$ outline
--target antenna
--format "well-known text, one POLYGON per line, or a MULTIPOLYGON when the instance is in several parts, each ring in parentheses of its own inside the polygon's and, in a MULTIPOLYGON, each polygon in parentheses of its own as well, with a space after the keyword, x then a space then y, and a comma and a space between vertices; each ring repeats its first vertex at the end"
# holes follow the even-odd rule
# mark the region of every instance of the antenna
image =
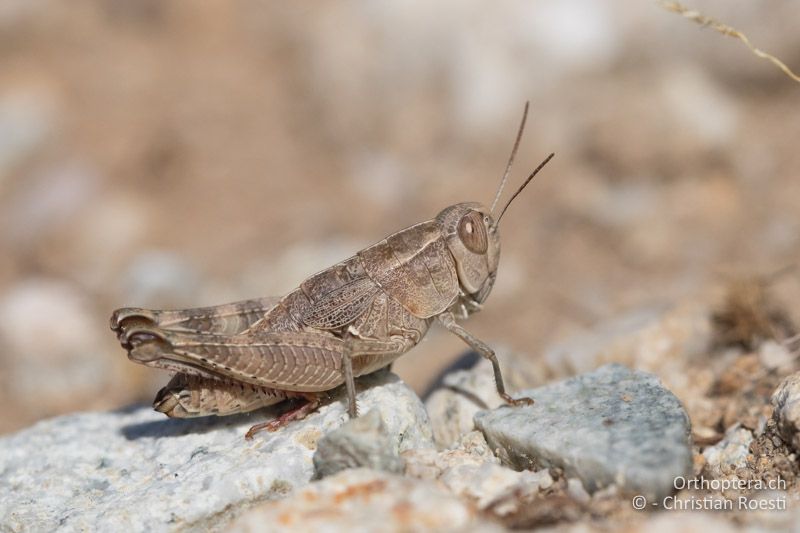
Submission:
POLYGON ((496 222, 495 227, 499 226, 500 221, 508 208, 512 202, 522 191, 530 182, 537 173, 553 158, 555 154, 551 153, 543 162, 539 164, 536 168, 528 177, 522 185, 512 196, 501 212, 501 213, 496 222))
POLYGON ((500 184, 491 207, 490 212, 493 213, 496 205, 501 195, 507 180, 521 140, 525 125, 529 108, 529 101, 526 101, 521 122, 513 148, 504 173, 501 180, 500 184))

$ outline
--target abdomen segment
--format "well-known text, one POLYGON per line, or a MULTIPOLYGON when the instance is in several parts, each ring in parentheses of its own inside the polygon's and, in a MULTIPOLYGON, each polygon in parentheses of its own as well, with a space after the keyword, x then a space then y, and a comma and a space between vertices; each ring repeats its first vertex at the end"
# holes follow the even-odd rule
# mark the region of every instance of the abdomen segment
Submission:
POLYGON ((212 415, 228 415, 250 411, 278 403, 286 399, 297 396, 287 391, 256 386, 240 382, 236 383, 178 373, 170 381, 167 385, 158 392, 153 405, 155 410, 175 418, 185 418, 212 415))

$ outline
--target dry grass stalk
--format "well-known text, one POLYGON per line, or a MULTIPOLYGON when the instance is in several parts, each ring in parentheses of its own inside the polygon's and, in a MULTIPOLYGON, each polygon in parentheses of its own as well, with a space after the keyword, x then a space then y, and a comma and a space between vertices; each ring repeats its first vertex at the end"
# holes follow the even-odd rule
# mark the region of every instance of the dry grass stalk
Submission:
POLYGON ((793 80, 800 83, 800 77, 796 74, 778 58, 755 47, 743 33, 732 27, 706 16, 695 10, 690 9, 678 2, 663 0, 656 0, 663 8, 676 13, 703 26, 707 26, 724 35, 730 36, 740 40, 757 56, 771 62, 793 80))

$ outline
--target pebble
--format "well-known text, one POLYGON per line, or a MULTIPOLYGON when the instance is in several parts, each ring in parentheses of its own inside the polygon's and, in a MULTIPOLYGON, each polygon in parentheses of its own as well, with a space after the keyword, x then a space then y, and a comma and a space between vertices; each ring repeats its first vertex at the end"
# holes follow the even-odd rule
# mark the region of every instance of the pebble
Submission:
POLYGON ((318 441, 313 460, 317 478, 322 478, 350 468, 365 467, 388 472, 401 473, 404 469, 405 465, 399 454, 400 434, 391 435, 387 432, 379 412, 373 409, 364 415, 349 421, 341 427, 327 434, 318 441))
POLYGON ((750 445, 753 440, 753 433, 749 430, 736 425, 728 430, 722 440, 716 444, 705 448, 702 455, 705 460, 705 471, 720 477, 724 477, 733 473, 739 468, 745 467, 750 445))

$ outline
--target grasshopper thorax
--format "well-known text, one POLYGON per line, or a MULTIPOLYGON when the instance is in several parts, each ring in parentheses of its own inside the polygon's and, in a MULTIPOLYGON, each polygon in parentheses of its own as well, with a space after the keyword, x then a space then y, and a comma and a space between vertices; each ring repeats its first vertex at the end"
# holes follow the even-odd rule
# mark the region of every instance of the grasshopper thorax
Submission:
POLYGON ((478 304, 485 301, 494 283, 500 255, 500 245, 499 232, 489 209, 478 202, 456 204, 446 208, 437 215, 436 220, 440 226, 447 246, 455 261, 459 284, 464 294, 478 304))

